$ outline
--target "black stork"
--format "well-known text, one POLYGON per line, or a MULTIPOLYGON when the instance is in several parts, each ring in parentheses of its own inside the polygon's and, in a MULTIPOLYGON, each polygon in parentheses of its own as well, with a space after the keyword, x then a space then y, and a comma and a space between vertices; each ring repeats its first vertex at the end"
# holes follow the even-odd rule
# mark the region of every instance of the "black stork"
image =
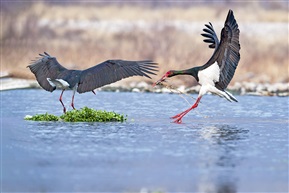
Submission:
POLYGON ((202 30, 206 33, 200 34, 205 37, 204 42, 210 43, 209 48, 214 48, 214 52, 210 59, 203 66, 199 66, 195 67, 185 70, 171 70, 166 73, 161 79, 157 81, 154 85, 158 84, 165 80, 166 78, 171 77, 178 75, 190 75, 194 77, 201 86, 196 102, 188 109, 183 112, 172 117, 175 123, 181 123, 183 118, 188 112, 197 107, 203 95, 209 92, 220 96, 226 99, 231 102, 233 101, 237 102, 236 98, 231 94, 225 90, 232 79, 240 59, 239 29, 232 10, 229 10, 223 29, 221 31, 221 38, 220 43, 217 36, 211 23, 205 24, 206 28, 202 30))
POLYGON ((57 88, 63 89, 62 90, 59 100, 63 107, 63 112, 66 113, 66 109, 62 101, 62 97, 63 93, 66 89, 73 89, 73 92, 71 104, 72 108, 75 109, 74 104, 74 99, 75 91, 82 93, 86 92, 91 91, 95 94, 94 89, 95 89, 131 76, 142 76, 150 78, 149 74, 155 75, 154 71, 157 71, 158 65, 154 62, 149 60, 141 61, 112 60, 108 60, 85 70, 69 70, 62 66, 55 58, 44 52, 44 54, 39 54, 41 57, 33 61, 31 65, 27 66, 35 76, 37 80, 41 87, 47 91, 53 92, 57 88))

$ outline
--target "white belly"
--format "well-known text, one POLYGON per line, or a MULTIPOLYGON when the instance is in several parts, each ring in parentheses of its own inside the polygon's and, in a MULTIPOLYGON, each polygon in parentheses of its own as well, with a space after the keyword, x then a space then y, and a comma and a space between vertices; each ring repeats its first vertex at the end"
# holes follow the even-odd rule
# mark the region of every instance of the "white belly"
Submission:
POLYGON ((206 85, 207 84, 212 85, 214 86, 216 81, 217 83, 219 80, 220 73, 220 69, 216 61, 215 63, 210 66, 207 68, 203 70, 199 71, 198 75, 199 79, 199 83, 202 85, 206 85))

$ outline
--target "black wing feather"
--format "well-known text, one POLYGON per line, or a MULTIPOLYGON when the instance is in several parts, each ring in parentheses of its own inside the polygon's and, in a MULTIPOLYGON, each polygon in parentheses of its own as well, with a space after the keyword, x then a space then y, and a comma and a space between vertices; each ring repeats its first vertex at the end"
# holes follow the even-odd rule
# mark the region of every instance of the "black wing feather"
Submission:
POLYGON ((209 48, 215 48, 215 51, 219 45, 219 41, 217 36, 214 30, 213 26, 209 21, 209 25, 207 24, 205 24, 206 29, 205 27, 203 30, 206 33, 202 33, 201 35, 206 38, 209 38, 207 39, 202 40, 207 43, 210 43, 209 48))
POLYGON ((43 57, 39 58, 38 59, 28 66, 31 71, 35 76, 38 82, 42 88, 46 90, 51 92, 55 90, 55 87, 52 87, 47 80, 47 78, 56 79, 58 74, 63 71, 67 69, 60 65, 56 59, 55 57, 51 57, 50 55, 45 52, 43 53, 46 55, 40 54, 39 55, 43 57))
POLYGON ((204 69, 215 63, 217 61, 218 64, 220 68, 220 75, 219 80, 215 85, 218 89, 223 90, 225 90, 233 77, 239 61, 240 59, 240 55, 239 51, 240 51, 239 37, 240 31, 238 27, 238 25, 234 17, 233 12, 232 10, 229 10, 224 26, 224 27, 221 32, 221 40, 218 47, 217 48, 212 56, 206 64, 201 67, 201 69, 204 69))
POLYGON ((128 77, 135 76, 144 76, 150 78, 150 74, 154 75, 158 68, 157 64, 151 61, 135 61, 115 60, 108 60, 104 62, 93 67, 87 69, 82 72, 80 76, 80 81, 77 90, 80 93, 91 91, 102 86, 115 82, 128 77))
POLYGON ((220 49, 219 56, 218 54, 217 60, 220 67, 220 77, 219 82, 216 83, 216 87, 223 90, 227 88, 227 87, 234 75, 236 69, 238 65, 240 59, 240 55, 239 51, 240 51, 239 37, 240 31, 238 27, 238 25, 234 17, 232 9, 231 11, 230 9, 226 19, 224 28, 222 29, 222 33, 220 49))

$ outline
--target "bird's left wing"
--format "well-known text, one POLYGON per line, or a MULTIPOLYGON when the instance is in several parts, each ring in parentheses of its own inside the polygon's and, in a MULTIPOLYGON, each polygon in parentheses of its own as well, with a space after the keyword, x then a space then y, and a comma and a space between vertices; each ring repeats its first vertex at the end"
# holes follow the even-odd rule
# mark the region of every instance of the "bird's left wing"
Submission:
POLYGON ((214 30, 213 26, 209 21, 209 24, 205 24, 206 29, 205 27, 203 30, 205 33, 200 34, 207 39, 202 40, 205 42, 210 44, 209 47, 210 48, 214 48, 215 50, 217 49, 219 45, 219 41, 217 36, 214 30))
POLYGON ((152 61, 146 60, 148 61, 135 61, 115 60, 108 60, 95 66, 82 71, 80 78, 79 84, 77 90, 80 93, 91 91, 102 86, 115 82, 128 77, 135 76, 144 76, 150 78, 150 74, 154 75, 158 68, 157 64, 152 61))
POLYGON ((44 55, 42 54, 38 54, 42 57, 38 58, 37 57, 35 61, 34 61, 28 66, 31 71, 35 76, 38 82, 42 88, 48 91, 53 92, 55 89, 55 87, 52 87, 49 83, 47 79, 47 78, 54 79, 56 78, 59 73, 67 69, 62 66, 56 59, 56 58, 51 56, 45 52, 44 51, 44 55))

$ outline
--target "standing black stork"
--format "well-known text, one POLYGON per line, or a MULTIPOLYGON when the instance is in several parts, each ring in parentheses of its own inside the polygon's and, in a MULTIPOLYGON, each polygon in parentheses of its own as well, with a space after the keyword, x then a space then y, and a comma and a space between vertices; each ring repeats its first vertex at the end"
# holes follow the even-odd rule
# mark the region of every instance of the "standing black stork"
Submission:
POLYGON ((234 17, 232 10, 229 10, 224 26, 221 32, 221 41, 219 42, 218 38, 215 32, 211 23, 204 25, 207 27, 202 30, 206 33, 200 34, 205 37, 204 42, 210 43, 209 48, 215 48, 214 52, 209 61, 202 66, 195 67, 185 70, 171 70, 166 73, 161 79, 157 81, 154 85, 158 84, 165 80, 166 78, 178 75, 190 75, 194 77, 198 82, 201 86, 197 99, 193 106, 183 112, 172 117, 175 123, 181 123, 183 118, 188 112, 197 107, 203 95, 209 92, 220 96, 226 99, 231 102, 233 101, 238 102, 229 92, 225 90, 233 77, 236 68, 240 59, 240 55, 239 32, 238 25, 234 17))
POLYGON ((73 89, 73 92, 71 105, 74 110, 74 99, 75 91, 82 93, 86 92, 91 91, 95 94, 94 89, 98 88, 105 85, 115 82, 128 77, 135 76, 144 76, 150 78, 149 74, 155 75, 154 71, 157 71, 157 64, 149 60, 143 61, 136 61, 114 60, 108 60, 85 70, 69 70, 62 66, 55 58, 44 52, 44 54, 39 54, 41 57, 34 61, 31 65, 27 66, 35 76, 37 80, 41 87, 47 91, 53 92, 57 88, 63 89, 62 90, 59 100, 63 107, 63 112, 66 113, 66 109, 62 101, 62 97, 63 93, 66 89, 73 89))

